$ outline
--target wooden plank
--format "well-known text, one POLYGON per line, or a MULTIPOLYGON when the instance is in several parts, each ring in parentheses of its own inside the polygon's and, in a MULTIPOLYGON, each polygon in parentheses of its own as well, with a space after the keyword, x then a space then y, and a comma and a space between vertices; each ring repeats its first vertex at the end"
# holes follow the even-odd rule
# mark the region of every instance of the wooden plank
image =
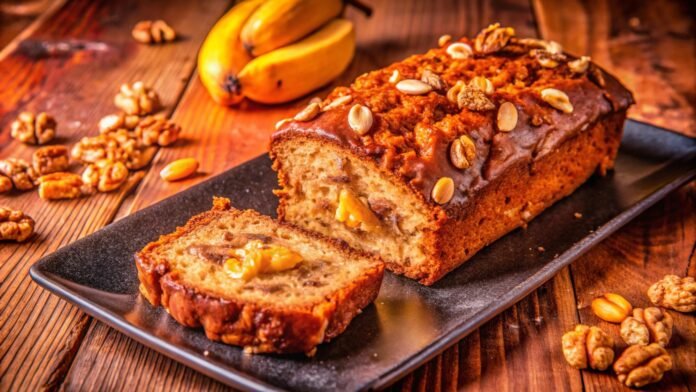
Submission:
MULTIPOLYGON (((209 27, 228 5, 227 1, 219 0, 202 3, 182 1, 118 2, 107 3, 76 0, 61 6, 52 17, 47 18, 0 60, 0 159, 11 156, 29 159, 34 147, 19 144, 10 138, 9 125, 19 111, 26 110, 44 110, 53 114, 58 121, 59 143, 72 144, 85 135, 96 133, 96 123, 101 116, 116 111, 111 100, 121 83, 142 80, 155 86, 169 111, 176 104, 194 68, 195 53, 209 27), (137 44, 130 38, 130 29, 139 19, 163 17, 182 33, 184 38, 175 44, 159 47, 148 47, 137 44), (47 55, 43 49, 56 43, 67 43, 68 49, 59 55, 47 55), (93 50, 79 50, 84 43, 93 50)), ((89 324, 86 316, 70 305, 36 286, 28 276, 28 268, 41 256, 98 229, 111 221, 129 190, 123 189, 118 192, 69 201, 47 202, 39 199, 36 191, 0 195, 0 205, 7 205, 23 210, 37 221, 37 235, 30 241, 20 245, 4 243, 0 245, 0 385, 0 390, 31 390, 54 387, 61 383, 89 324)))
POLYGON ((539 29, 543 37, 558 41, 571 53, 587 55, 610 72, 618 76, 635 95, 637 103, 629 112, 630 117, 691 135, 696 137, 696 98, 693 93, 696 82, 696 75, 693 71, 696 67, 694 24, 695 17, 694 8, 688 1, 654 1, 644 0, 627 2, 619 0, 604 1, 598 0, 576 0, 564 1, 562 5, 552 0, 533 0, 539 29))
MULTIPOLYGON (((553 1, 535 0, 534 4, 539 28, 544 38, 557 40, 571 52, 590 55, 600 64, 619 76, 634 92, 638 103, 630 113, 631 117, 673 129, 694 137, 694 99, 693 95, 695 54, 693 9, 686 1, 654 2, 643 1, 631 2, 566 1, 561 8, 553 1)), ((577 295, 580 320, 584 323, 598 325, 611 334, 621 350, 625 347, 618 333, 618 326, 601 321, 592 314, 589 305, 593 298, 607 292, 619 292, 640 308, 650 305, 645 293, 649 285, 668 273, 695 276, 694 257, 696 238, 696 191, 693 183, 675 192, 572 265, 572 276, 577 295)), ((696 383, 693 365, 696 354, 696 326, 693 318, 672 311, 675 321, 675 337, 668 349, 674 359, 675 367, 657 387, 661 390, 685 390, 696 383)), ((624 390, 612 374, 605 372, 583 372, 583 382, 587 390, 624 390)), ((565 329, 572 329, 573 325, 566 325, 565 329)))
MULTIPOLYGON (((412 390, 455 390, 458 383, 467 387, 484 385, 486 389, 513 389, 522 380, 539 388, 554 385, 560 390, 578 390, 582 388, 579 372, 567 367, 557 352, 548 349, 560 343, 561 326, 575 322, 577 317, 567 268, 562 274, 503 315, 486 324, 479 333, 445 352, 397 384, 393 389, 412 390), (507 337, 511 324, 516 326, 514 339, 507 337), (499 354, 493 359, 491 353, 499 354)), ((276 121, 293 113, 309 99, 272 107, 251 104, 239 109, 218 107, 210 100, 198 80, 193 80, 172 118, 182 126, 187 143, 176 148, 161 150, 133 200, 123 204, 119 216, 138 210, 265 151, 268 138, 276 121), (163 183, 156 172, 173 159, 189 156, 197 158, 205 175, 176 183, 163 183)), ((368 20, 352 11, 348 14, 357 23, 358 53, 351 67, 335 84, 344 84, 360 74, 433 47, 441 34, 473 35, 489 21, 499 20, 516 28, 521 35, 535 35, 531 9, 525 1, 468 3, 440 1, 434 2, 383 2, 376 2, 374 18, 368 20)), ((223 386, 132 341, 101 323, 97 323, 89 333, 66 380, 66 388, 83 389, 98 386, 108 389, 119 389, 124 386, 149 388, 156 384, 153 378, 184 389, 217 389, 223 386), (128 384, 122 378, 113 378, 109 374, 128 374, 128 384)), ((315 93, 320 96, 326 95, 327 88, 315 93)))

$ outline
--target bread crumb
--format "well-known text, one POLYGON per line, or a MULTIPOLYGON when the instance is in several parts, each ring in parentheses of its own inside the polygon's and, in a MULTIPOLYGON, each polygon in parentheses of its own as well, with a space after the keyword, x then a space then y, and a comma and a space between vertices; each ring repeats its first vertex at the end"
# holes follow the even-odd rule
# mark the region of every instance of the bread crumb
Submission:
POLYGON ((576 213, 575 211, 574 216, 576 219, 580 219, 584 216, 581 213, 577 212, 576 213))

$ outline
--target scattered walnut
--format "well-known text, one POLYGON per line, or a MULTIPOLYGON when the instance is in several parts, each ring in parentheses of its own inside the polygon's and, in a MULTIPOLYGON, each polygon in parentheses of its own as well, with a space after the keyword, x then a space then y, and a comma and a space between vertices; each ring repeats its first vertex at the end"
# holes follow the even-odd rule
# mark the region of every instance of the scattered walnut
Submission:
POLYGON ((137 81, 131 85, 125 84, 122 85, 120 91, 116 96, 114 100, 115 105, 126 113, 132 115, 138 115, 140 116, 150 114, 159 109, 160 105, 159 96, 151 88, 147 86, 141 81, 137 81))
POLYGON ((135 130, 135 133, 140 139, 145 146, 159 145, 160 146, 167 146, 173 143, 178 139, 181 129, 177 124, 161 116, 148 116, 140 121, 135 130))
POLYGON ((38 176, 34 169, 24 160, 16 158, 8 158, 4 160, 0 160, 0 174, 10 178, 15 188, 22 191, 30 190, 34 188, 36 179, 38 176))
POLYGON ((670 356, 664 348, 657 344, 653 343, 648 345, 634 345, 627 348, 617 360, 613 367, 618 377, 619 381, 630 387, 641 387, 661 380, 665 372, 672 369, 672 360, 670 356))
POLYGON ((57 124, 55 120, 49 115, 43 112, 36 115, 30 112, 22 112, 15 121, 11 124, 11 136, 20 141, 29 144, 45 144, 52 140, 55 136, 57 124))
POLYGON ((98 125, 100 133, 107 133, 119 130, 120 129, 130 130, 134 130, 140 121, 140 117, 136 115, 130 115, 123 113, 118 114, 112 114, 105 116, 99 121, 98 125))
POLYGON ((614 360, 613 342, 610 336, 597 327, 584 325, 580 324, 575 327, 575 330, 567 332, 562 336, 562 345, 563 353, 568 363, 572 366, 578 369, 584 369, 588 367, 598 370, 606 370, 614 360))
POLYGON ((505 47, 509 41, 515 34, 515 30, 510 27, 500 27, 499 22, 494 24, 490 25, 479 33, 475 39, 474 44, 474 48, 477 53, 484 54, 488 54, 496 52, 505 47))
POLYGON ((88 186, 96 189, 101 192, 109 192, 118 189, 125 183, 128 178, 129 172, 124 163, 120 162, 116 162, 106 159, 97 162, 86 167, 82 175, 82 181, 88 186))
POLYGON ((169 42, 176 40, 176 34, 175 30, 162 20, 150 21, 151 20, 146 20, 137 23, 132 30, 132 35, 135 40, 141 43, 146 44, 169 42))
POLYGON ((696 282, 693 277, 688 277, 682 278, 675 275, 666 275, 663 279, 650 286, 647 292, 650 301, 656 305, 686 313, 696 311, 696 282))
POLYGON ((12 180, 8 177, 3 174, 0 174, 0 193, 2 193, 9 192, 13 187, 12 180))
POLYGON ((630 345, 641 344, 646 345, 651 342, 656 343, 665 348, 672 337, 673 320, 669 313, 657 307, 651 307, 645 309, 637 308, 633 310, 633 315, 626 318, 621 324, 620 334, 624 341, 630 345))
POLYGON ((470 85, 466 85, 461 87, 457 96, 457 103, 459 108, 466 108, 472 111, 486 111, 495 109, 495 106, 486 95, 485 92, 476 87, 470 85))
POLYGON ((21 211, 12 209, 8 207, 0 207, 0 240, 5 241, 11 241, 22 242, 28 239, 33 234, 35 223, 33 219, 25 214, 21 211))
POLYGON ((53 146, 47 146, 39 148, 33 153, 32 160, 32 164, 33 168, 39 175, 43 175, 67 170, 69 166, 69 152, 67 147, 60 145, 53 146))
POLYGON ((104 134, 93 137, 83 137, 79 142, 75 144, 71 152, 73 158, 83 163, 95 163, 103 159, 122 162, 131 170, 137 170, 147 165, 155 154, 157 148, 151 147, 143 146, 134 134, 123 129, 117 131, 104 134))
POLYGON ((58 172, 45 175, 39 178, 39 196, 43 199, 49 200, 68 199, 78 198, 84 195, 92 193, 90 187, 84 184, 80 176, 74 173, 64 172, 58 172))

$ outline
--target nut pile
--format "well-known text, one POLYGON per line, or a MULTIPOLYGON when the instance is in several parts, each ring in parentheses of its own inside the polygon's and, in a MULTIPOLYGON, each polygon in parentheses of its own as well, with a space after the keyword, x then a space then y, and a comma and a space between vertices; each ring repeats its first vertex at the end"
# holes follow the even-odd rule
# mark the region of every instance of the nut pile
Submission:
POLYGON ((138 42, 145 44, 157 44, 171 42, 175 40, 177 36, 175 30, 162 20, 157 20, 153 21, 149 20, 145 20, 137 23, 132 30, 132 37, 138 42))
MULTIPOLYGON (((450 116, 455 117, 459 112, 469 119, 469 114, 492 120, 495 132, 508 133, 522 128, 522 121, 536 127, 540 126, 553 116, 562 116, 574 113, 574 97, 560 87, 554 88, 547 83, 531 84, 530 79, 539 79, 537 68, 558 70, 570 78, 588 77, 596 83, 602 76, 601 71, 592 64, 589 57, 576 58, 563 53, 562 47, 557 42, 515 37, 515 29, 494 24, 485 28, 472 40, 453 41, 451 36, 442 36, 438 41, 439 49, 432 53, 435 62, 389 68, 383 71, 382 81, 389 85, 381 100, 367 96, 360 97, 360 89, 339 89, 325 103, 315 98, 293 118, 280 120, 276 124, 277 130, 291 122, 310 122, 330 110, 345 111, 346 123, 361 139, 365 145, 373 144, 376 154, 384 154, 383 164, 395 170, 402 169, 409 181, 419 182, 422 177, 412 173, 422 162, 408 162, 421 159, 428 160, 434 148, 436 137, 446 137, 450 147, 446 150, 451 166, 464 172, 478 166, 476 160, 485 160, 485 155, 477 156, 475 149, 479 136, 467 132, 457 120, 449 121, 450 116), (393 119, 407 114, 400 113, 389 118, 390 113, 396 113, 395 103, 408 103, 415 108, 420 108, 422 103, 436 102, 437 108, 432 114, 443 127, 435 125, 419 134, 419 127, 428 127, 410 120, 408 126, 412 127, 413 139, 403 135, 404 124, 393 119), (489 56, 509 54, 526 58, 524 65, 512 71, 506 68, 506 75, 483 68, 477 69, 476 59, 489 56), (538 100, 541 114, 525 111, 526 103, 512 94, 510 88, 519 89, 538 100), (442 64, 441 57, 450 57, 451 66, 442 64), (450 105, 443 102, 444 97, 450 105)), ((455 198, 448 193, 452 187, 455 193, 462 190, 454 177, 434 185, 429 191, 430 200, 436 204, 448 204, 455 198), (448 180, 456 182, 451 187, 448 180)), ((365 84, 372 88, 373 78, 365 84)))
MULTIPOLYGON (((178 140, 181 130, 178 125, 163 117, 150 114, 160 108, 159 95, 142 81, 131 84, 124 84, 116 96, 115 103, 124 112, 105 116, 98 123, 99 134, 82 138, 70 148, 62 145, 49 145, 35 149, 30 163, 18 158, 0 159, 0 193, 14 190, 27 192, 37 187, 40 198, 47 200, 72 199, 100 192, 109 192, 117 190, 131 178, 131 172, 141 169, 150 163, 158 146, 169 146, 178 140), (71 160, 85 166, 82 175, 70 172, 71 160)), ((11 125, 11 136, 27 144, 40 145, 48 143, 55 137, 57 125, 55 119, 46 113, 22 112, 11 125)), ((3 206, 0 212, 1 240, 24 241, 30 236, 35 222, 18 211, 3 206)))
POLYGON ((613 369, 619 381, 626 386, 639 388, 660 381, 666 372, 672 369, 673 364, 671 356, 666 349, 672 337, 674 322, 666 308, 686 313, 696 311, 696 284, 691 276, 683 278, 673 275, 668 275, 648 288, 647 295, 651 302, 661 307, 634 308, 621 294, 608 293, 593 300, 591 306, 592 310, 596 316, 603 320, 620 325, 619 335, 628 346, 614 362, 613 344, 611 337, 596 326, 577 325, 573 331, 566 332, 562 338, 562 351, 567 362, 574 368, 604 370, 613 364, 613 369))

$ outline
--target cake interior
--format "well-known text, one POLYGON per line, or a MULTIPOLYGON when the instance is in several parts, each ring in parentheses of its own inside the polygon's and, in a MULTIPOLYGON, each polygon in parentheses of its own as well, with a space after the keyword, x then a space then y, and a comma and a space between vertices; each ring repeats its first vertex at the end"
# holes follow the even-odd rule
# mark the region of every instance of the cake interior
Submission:
POLYGON ((371 162, 355 156, 330 143, 307 142, 304 138, 298 137, 276 144, 272 150, 276 160, 280 164, 282 189, 279 193, 281 200, 279 215, 283 219, 306 229, 345 241, 352 247, 380 255, 392 271, 402 273, 407 269, 416 269, 427 262, 426 238, 434 229, 430 210, 404 185, 384 174, 371 162), (379 224, 371 228, 364 224, 353 228, 336 218, 336 211, 339 205, 339 196, 344 189, 352 194, 377 217, 379 224))
POLYGON ((202 225, 193 225, 192 230, 172 241, 169 246, 159 247, 151 257, 165 260, 177 280, 190 287, 195 287, 208 294, 240 301, 279 306, 311 306, 324 300, 339 289, 349 286, 369 269, 374 268, 378 261, 365 257, 346 258, 344 253, 302 233, 274 224, 270 219, 253 213, 213 212, 216 218, 202 225), (286 271, 262 273, 248 280, 231 277, 223 266, 229 252, 244 245, 248 240, 258 240, 286 247, 300 254, 303 260, 293 268, 286 271))

